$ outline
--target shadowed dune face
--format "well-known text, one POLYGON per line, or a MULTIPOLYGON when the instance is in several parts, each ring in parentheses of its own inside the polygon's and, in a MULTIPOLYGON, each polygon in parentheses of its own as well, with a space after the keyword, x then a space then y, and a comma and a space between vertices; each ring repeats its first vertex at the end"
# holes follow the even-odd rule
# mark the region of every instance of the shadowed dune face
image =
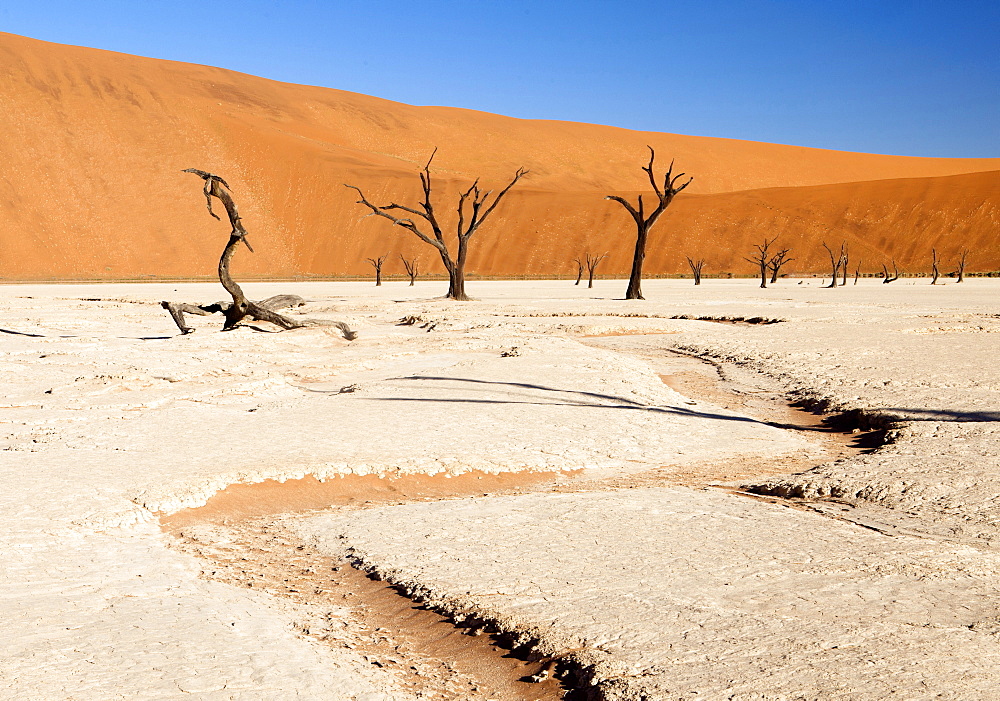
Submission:
POLYGON ((644 190, 646 143, 655 147, 664 167, 670 157, 696 180, 655 228, 646 270, 651 274, 683 271, 685 254, 707 257, 707 271, 752 272, 741 260, 751 241, 780 233, 782 244, 796 248, 799 268, 823 270, 818 242, 848 239, 871 261, 891 254, 905 266, 917 266, 935 245, 946 259, 965 245, 973 250, 972 269, 999 269, 997 185, 1000 159, 930 159, 858 154, 714 138, 634 132, 605 126, 517 119, 453 108, 411 106, 331 89, 284 84, 215 68, 148 59, 0 34, 0 114, 6 137, 0 143, 5 172, 0 180, 0 276, 11 279, 170 277, 211 276, 228 233, 227 226, 208 217, 197 178, 179 171, 190 166, 221 174, 231 185, 258 254, 240 253, 233 268, 236 276, 368 274, 365 257, 390 253, 386 273, 402 273, 396 254, 421 255, 426 272, 442 272, 433 250, 383 221, 368 220, 343 182, 360 185, 372 201, 414 201, 419 185, 415 175, 436 145, 435 174, 440 190, 439 210, 452 212, 458 187, 481 175, 486 187, 502 187, 520 165, 532 170, 477 236, 468 267, 472 273, 553 275, 571 273, 571 259, 587 250, 612 253, 599 272, 625 272, 632 235, 627 215, 603 195, 644 190))

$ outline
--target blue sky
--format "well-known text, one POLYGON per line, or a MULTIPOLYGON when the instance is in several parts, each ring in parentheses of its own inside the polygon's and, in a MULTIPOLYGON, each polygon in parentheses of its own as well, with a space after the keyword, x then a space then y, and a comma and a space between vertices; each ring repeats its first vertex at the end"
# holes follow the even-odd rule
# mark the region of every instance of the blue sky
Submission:
POLYGON ((600 2, 591 0, 426 2, 293 0, 288 2, 241 1, 3 0, 0 4, 0 30, 44 40, 217 66, 290 82, 329 86, 413 104, 448 105, 523 117, 600 123, 634 129, 735 138, 845 150, 924 156, 1000 157, 1000 2, 920 0, 764 1, 600 2))

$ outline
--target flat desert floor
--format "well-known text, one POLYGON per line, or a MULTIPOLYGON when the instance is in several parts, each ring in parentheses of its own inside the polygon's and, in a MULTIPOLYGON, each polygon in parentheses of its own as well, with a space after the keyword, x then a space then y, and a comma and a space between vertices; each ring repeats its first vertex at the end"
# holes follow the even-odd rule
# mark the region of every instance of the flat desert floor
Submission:
POLYGON ((0 699, 558 699, 995 699, 1000 680, 1000 370, 996 361, 1000 283, 980 278, 934 286, 920 278, 826 289, 815 280, 784 280, 763 291, 753 280, 645 281, 645 301, 622 301, 625 281, 469 282, 470 303, 436 300, 445 283, 248 283, 251 298, 291 292, 308 301, 288 314, 347 322, 360 336, 350 343, 328 326, 280 332, 264 324, 221 333, 221 317, 193 317, 194 334, 180 335, 159 300, 207 303, 226 297, 217 284, 6 285, 0 288, 3 373, 0 515, 0 699))

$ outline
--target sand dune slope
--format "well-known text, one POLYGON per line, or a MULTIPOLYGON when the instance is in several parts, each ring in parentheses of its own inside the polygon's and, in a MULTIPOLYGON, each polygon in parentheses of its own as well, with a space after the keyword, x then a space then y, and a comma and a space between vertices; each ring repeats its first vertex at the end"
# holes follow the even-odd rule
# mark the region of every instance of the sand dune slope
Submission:
MULTIPOLYGON (((420 247, 360 219, 361 213, 343 182, 359 183, 375 198, 412 197, 416 171, 436 145, 440 150, 435 163, 443 194, 454 193, 458 183, 482 174, 486 185, 497 185, 520 165, 533 171, 520 197, 500 211, 494 236, 472 266, 483 274, 554 274, 565 271, 564 259, 577 252, 582 225, 600 239, 606 222, 608 239, 595 241, 595 248, 612 249, 615 222, 600 194, 645 187, 641 166, 647 143, 697 177, 690 192, 704 196, 761 188, 792 188, 889 179, 920 179, 1000 170, 1000 159, 928 159, 849 153, 713 138, 635 132, 605 126, 517 119, 453 108, 411 106, 331 89, 285 84, 220 69, 52 44, 0 33, 0 120, 6 136, 0 147, 5 168, 0 183, 0 277, 24 279, 211 275, 227 231, 206 215, 196 179, 179 171, 192 166, 222 174, 232 185, 259 254, 237 260, 238 272, 245 276, 362 273, 367 267, 362 258, 390 249, 410 253, 420 247)), ((740 236, 755 209, 750 195, 719 201, 735 209, 718 220, 723 228, 737 225, 740 236)), ((885 197, 917 198, 920 190, 939 186, 915 181, 883 192, 885 197)), ((979 212, 965 225, 982 239, 989 219, 979 212)), ((819 205, 802 205, 794 216, 822 218, 830 213, 819 205)), ((652 256, 650 272, 673 271, 677 260, 652 256)), ((715 202, 688 196, 684 208, 715 202)), ((700 214, 694 233, 704 231, 707 214, 700 214)), ((785 204, 796 201, 795 191, 780 196, 785 204)), ((878 201, 872 206, 890 209, 895 205, 878 201)))

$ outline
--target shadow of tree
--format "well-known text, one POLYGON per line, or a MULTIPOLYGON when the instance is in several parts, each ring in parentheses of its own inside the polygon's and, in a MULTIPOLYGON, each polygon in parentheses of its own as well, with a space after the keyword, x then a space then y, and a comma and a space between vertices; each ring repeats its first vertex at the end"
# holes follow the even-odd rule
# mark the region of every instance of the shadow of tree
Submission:
POLYGON ((897 407, 885 408, 885 412, 896 412, 904 415, 904 420, 970 422, 1000 422, 1000 411, 996 412, 992 411, 970 412, 964 411, 924 409, 897 407))
POLYGON ((820 426, 806 426, 758 420, 750 417, 715 413, 680 407, 649 405, 622 396, 577 390, 570 390, 529 383, 483 380, 467 378, 428 376, 409 376, 390 379, 397 381, 432 381, 478 385, 501 386, 539 391, 547 393, 580 397, 578 401, 540 401, 536 398, 523 400, 503 398, 480 399, 468 398, 396 397, 360 397, 376 401, 487 404, 519 404, 545 406, 572 406, 580 408, 643 411, 729 422, 752 423, 782 429, 800 431, 831 432, 831 428, 820 426))
POLYGON ((18 331, 8 329, 0 328, 0 332, 12 335, 17 335, 30 337, 41 338, 46 337, 45 335, 18 331))

